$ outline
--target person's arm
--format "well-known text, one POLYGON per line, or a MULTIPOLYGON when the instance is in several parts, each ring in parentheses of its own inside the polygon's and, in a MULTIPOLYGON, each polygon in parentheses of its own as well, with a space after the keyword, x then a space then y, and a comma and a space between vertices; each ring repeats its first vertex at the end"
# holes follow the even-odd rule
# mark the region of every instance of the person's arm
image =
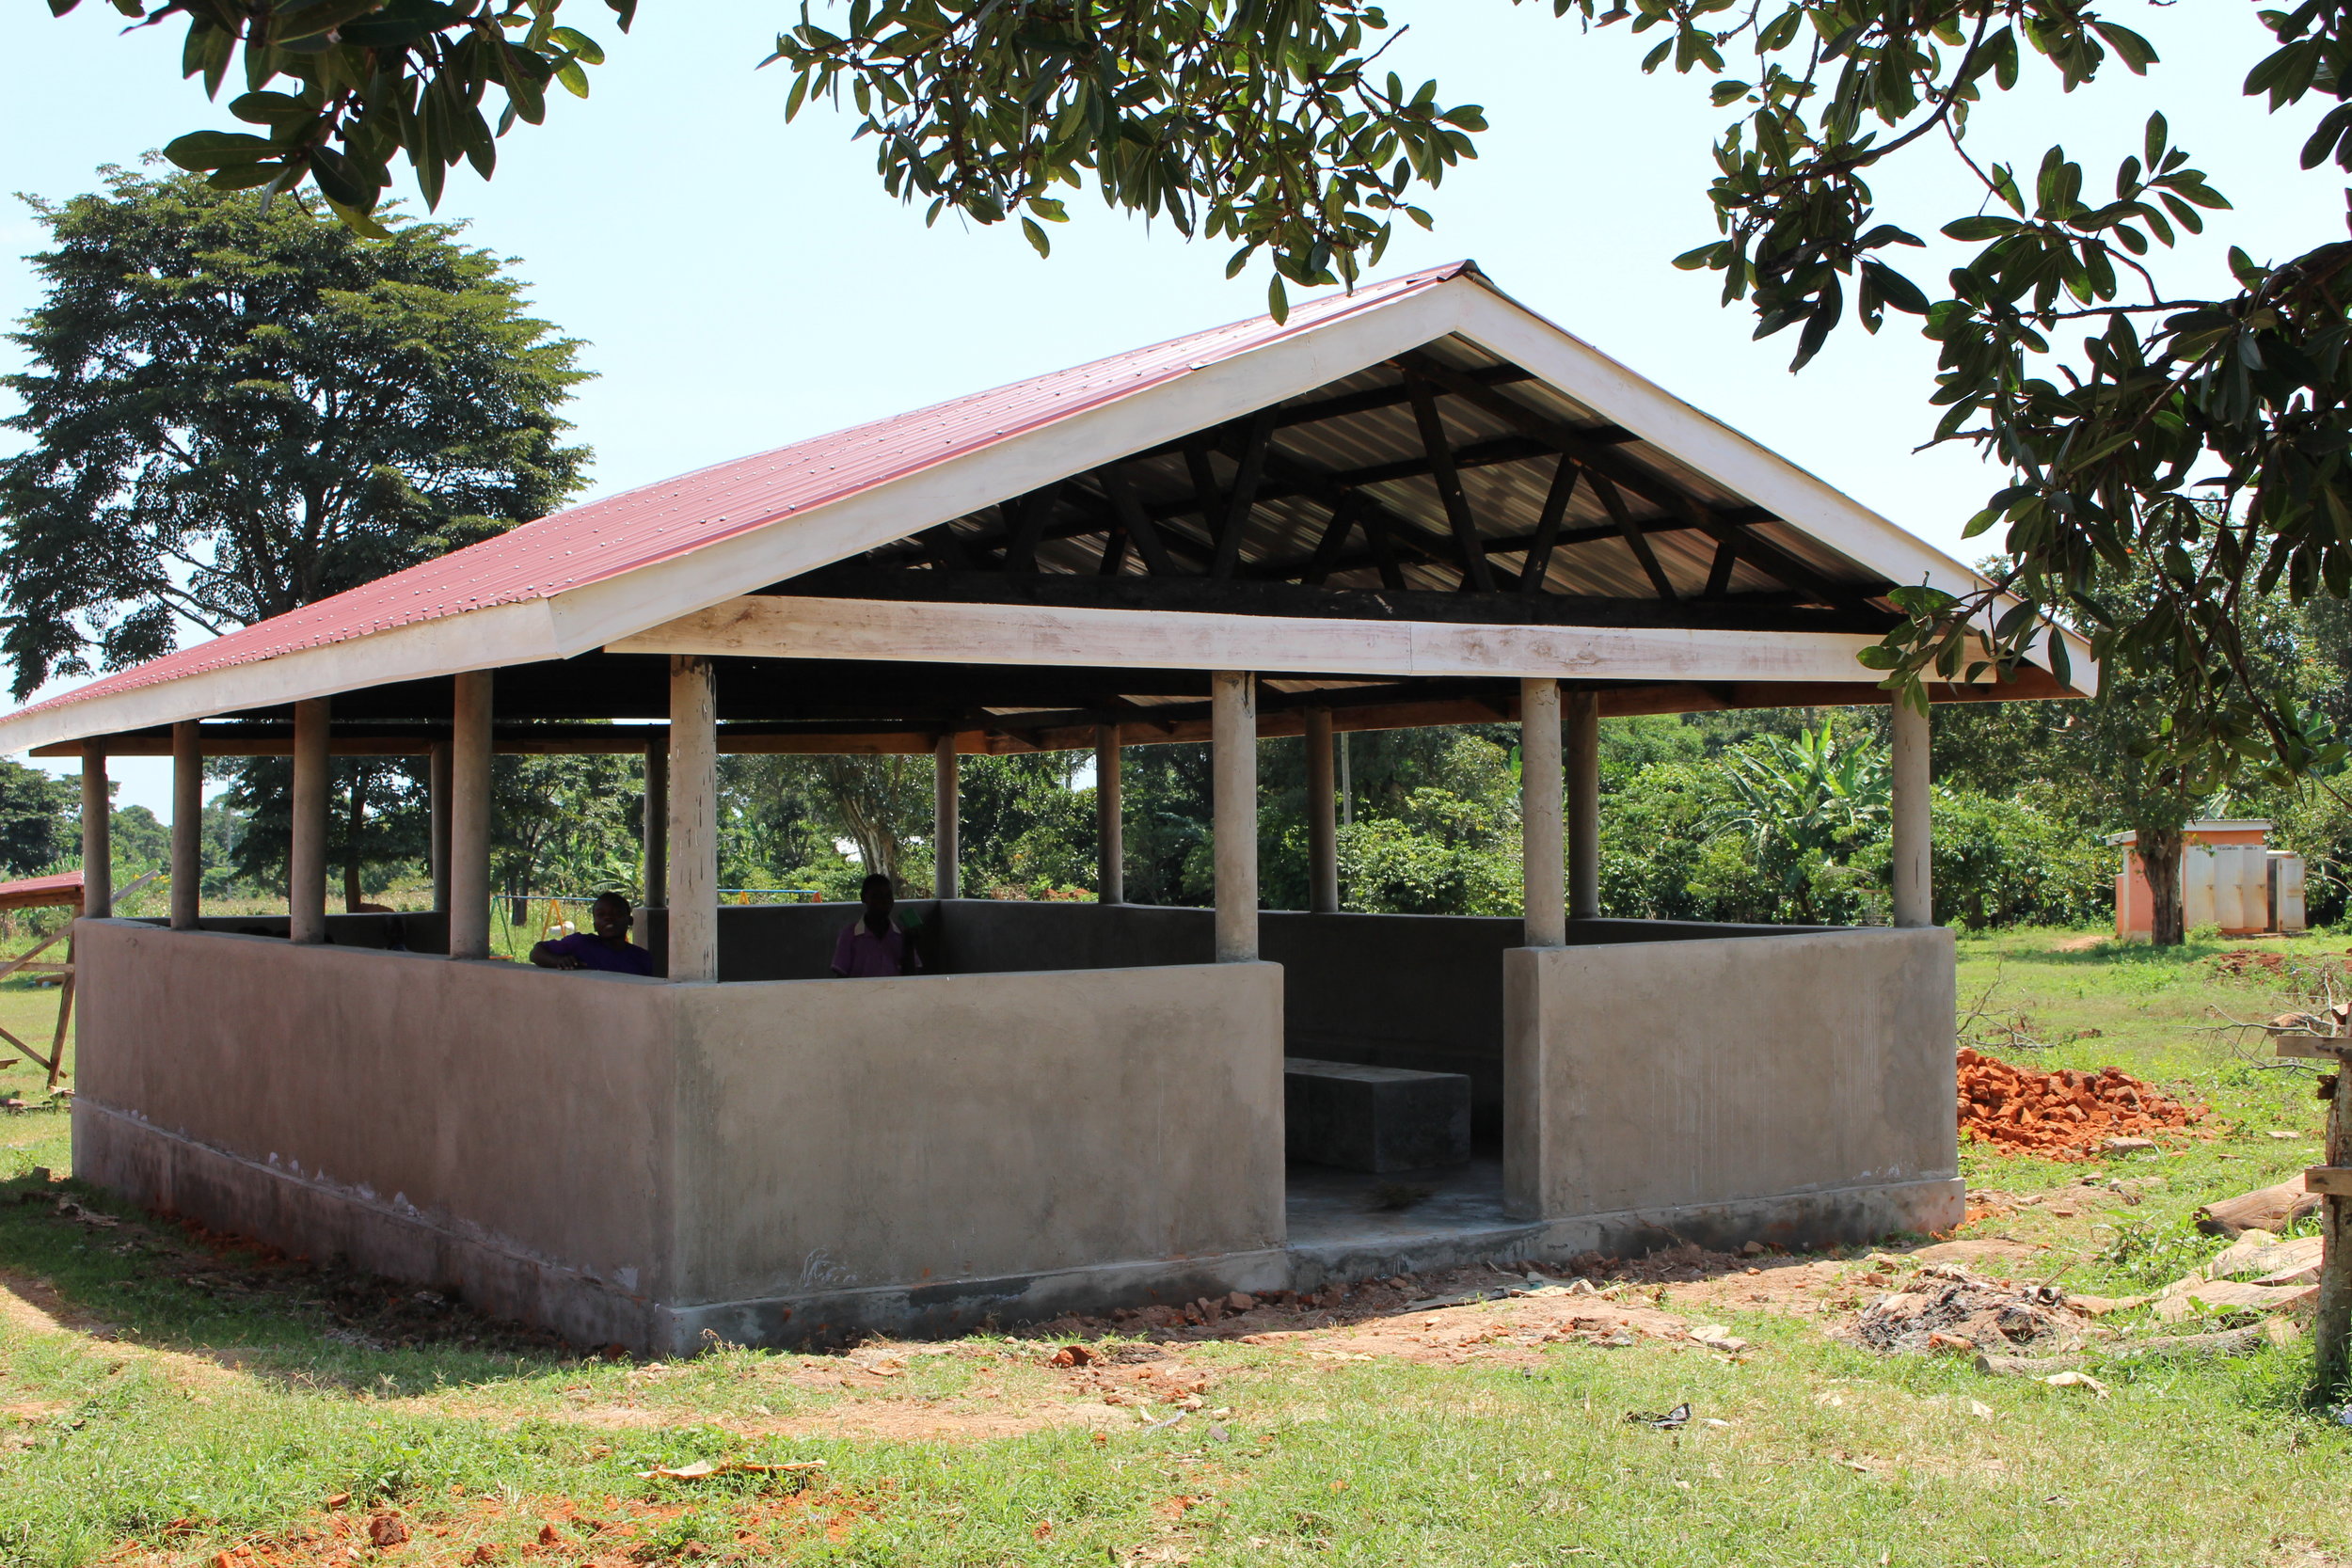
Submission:
POLYGON ((843 928, 837 937, 834 953, 831 965, 831 973, 837 977, 847 977, 850 961, 851 943, 856 927, 854 924, 843 928))
POLYGON ((582 967, 580 960, 572 953, 567 944, 574 939, 566 938, 553 941, 544 941, 532 946, 528 957, 534 966, 557 970, 577 970, 582 967))

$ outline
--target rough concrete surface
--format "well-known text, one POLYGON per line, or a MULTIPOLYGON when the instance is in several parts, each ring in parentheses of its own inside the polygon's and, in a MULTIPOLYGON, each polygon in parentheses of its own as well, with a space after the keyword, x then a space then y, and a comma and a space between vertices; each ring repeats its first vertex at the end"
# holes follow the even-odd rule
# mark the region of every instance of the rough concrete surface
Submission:
POLYGON ((1952 937, 1938 927, 1811 933, 1769 939, 1512 951, 1505 959, 1511 1138, 1505 1152, 1505 1203, 1515 1216, 1561 1224, 1598 1216, 1715 1209, 1764 1198, 1807 1212, 1807 1240, 1883 1234, 1889 1205, 1939 1229, 1961 1220, 1954 1098, 1952 937))

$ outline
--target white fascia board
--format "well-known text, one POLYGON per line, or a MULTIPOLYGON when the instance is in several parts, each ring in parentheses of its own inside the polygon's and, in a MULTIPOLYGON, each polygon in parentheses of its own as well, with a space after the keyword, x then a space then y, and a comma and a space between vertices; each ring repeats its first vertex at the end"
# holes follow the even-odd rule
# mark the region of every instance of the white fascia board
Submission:
POLYGON ((477 610, 246 663, 195 673, 0 720, 0 754, 44 745, 212 717, 227 712, 316 698, 385 684, 561 657, 547 600, 528 600, 477 610))
POLYGON ((1230 421, 1395 356, 1454 331, 1463 305, 1486 291, 1467 279, 1454 279, 1190 371, 1185 374, 843 499, 604 583, 593 584, 556 596, 557 633, 568 653, 609 645, 629 634, 807 572, 1188 434, 1230 421))
MULTIPOLYGON (((1927 584, 1960 597, 1988 586, 1978 573, 1776 453, 1676 396, 1489 286, 1476 286, 1464 308, 1460 335, 1523 369, 1815 539, 1897 584, 1927 584)), ((2064 629, 2074 688, 2094 695, 2099 674, 2087 642, 2064 629)), ((2031 645, 2034 661, 2048 668, 2047 627, 2031 645)))
POLYGON ((749 596, 703 610, 611 643, 609 652, 920 662, 1248 671, 1269 675, 1313 674, 1401 677, 1464 676, 1653 681, 1867 682, 1855 656, 1878 641, 1869 635, 1372 621, 1190 612, 786 596, 749 596))

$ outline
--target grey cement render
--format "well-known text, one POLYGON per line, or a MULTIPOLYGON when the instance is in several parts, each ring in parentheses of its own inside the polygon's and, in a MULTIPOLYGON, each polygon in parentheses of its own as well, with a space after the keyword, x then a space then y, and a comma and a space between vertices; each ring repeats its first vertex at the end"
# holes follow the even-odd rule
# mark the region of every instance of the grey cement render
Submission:
POLYGON ((287 1248, 452 1290, 489 1311, 544 1323, 577 1340, 669 1352, 693 1349, 705 1328, 754 1340, 824 1338, 878 1326, 970 1327, 987 1318, 1052 1315, 1116 1276, 1136 1291, 1270 1289, 1281 1270, 1280 971, 1267 964, 884 981, 691 985, 89 920, 78 928, 82 1009, 74 1128, 76 1174, 142 1203, 287 1248))
MULTIPOLYGON (((579 1341, 675 1354, 703 1341, 811 1342, 874 1331, 930 1334, 1234 1290, 1297 1288, 1479 1258, 1555 1258, 1692 1241, 1840 1242, 1959 1219, 1951 1093, 1951 939, 1941 931, 1823 932, 1584 922, 1559 951, 1516 949, 1518 921, 1267 913, 1263 964, 1206 966, 1207 911, 972 902, 914 906, 949 973, 910 981, 775 980, 685 985, 103 921, 84 923, 76 1173, 144 1203, 302 1252, 455 1291, 489 1311, 544 1323, 579 1341), (1469 1074, 1493 1124, 1514 1104, 1510 1191, 1402 1223, 1333 1212, 1298 1238, 1286 1235, 1279 1060, 1303 1041, 1326 1058, 1469 1074)), ((819 972, 850 906, 723 911, 721 974, 819 972)))
POLYGON ((1817 932, 1767 941, 1714 940, 1514 951, 1504 959, 1510 1135, 1505 1144, 1505 1211, 1520 1220, 1635 1227, 1708 1243, 1743 1233, 1791 1244, 1866 1239, 1895 1229, 1945 1229, 1963 1218, 1954 1104, 1954 961, 1952 934, 1937 927, 1817 932), (1769 1198, 1783 1211, 1767 1221, 1745 1207, 1769 1198))

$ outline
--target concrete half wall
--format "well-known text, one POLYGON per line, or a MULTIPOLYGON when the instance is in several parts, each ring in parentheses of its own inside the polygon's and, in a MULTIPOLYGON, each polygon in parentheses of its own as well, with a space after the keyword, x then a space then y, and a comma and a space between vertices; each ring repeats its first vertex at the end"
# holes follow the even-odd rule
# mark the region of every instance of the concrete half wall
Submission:
POLYGON ((76 1174, 142 1203, 306 1254, 453 1291, 487 1311, 548 1324, 579 1342, 668 1352, 696 1349, 707 1330, 741 1342, 802 1339, 872 1330, 931 1330, 1282 1283, 1281 972, 1265 964, 866 981, 693 985, 87 920, 76 929, 82 996, 74 1130, 76 1174))
POLYGON ((1792 1245, 1875 1239, 1896 1229, 1945 1229, 1962 1219, 1955 1115, 1953 947, 1948 930, 1851 930, 1785 936, 1769 942, 1720 940, 1509 952, 1504 958, 1511 1135, 1505 1153, 1505 1205, 1518 1217, 1552 1222, 1598 1248, 1634 1250, 1681 1240, 1733 1243, 1754 1236, 1792 1245))

